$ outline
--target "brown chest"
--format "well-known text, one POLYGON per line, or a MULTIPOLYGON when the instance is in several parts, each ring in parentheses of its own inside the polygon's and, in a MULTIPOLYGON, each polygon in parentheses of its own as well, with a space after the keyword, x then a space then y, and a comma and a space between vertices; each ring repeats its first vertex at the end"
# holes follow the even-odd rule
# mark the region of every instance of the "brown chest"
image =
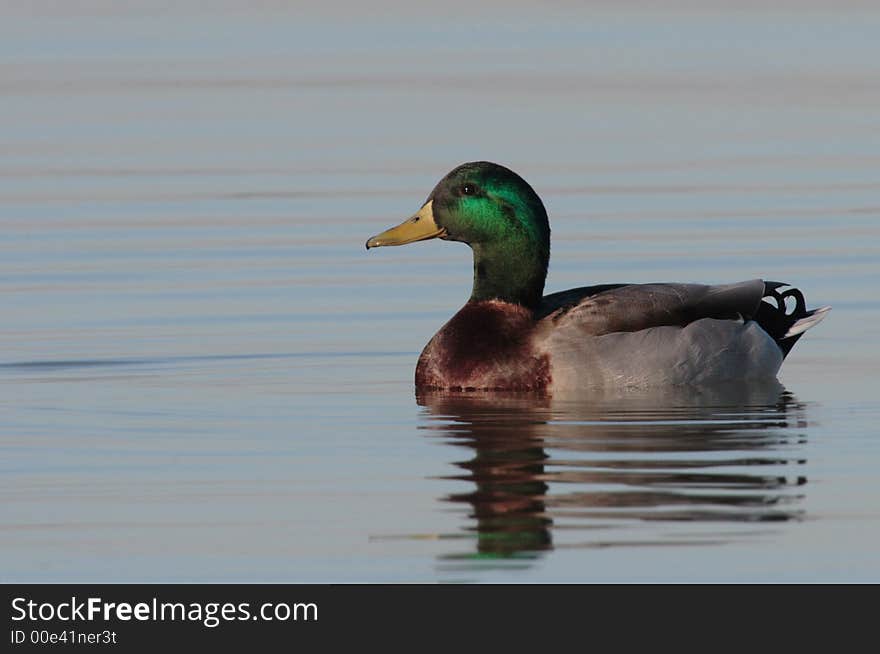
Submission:
POLYGON ((416 370, 415 382, 417 389, 542 391, 548 387, 551 380, 549 357, 537 351, 533 345, 534 319, 530 311, 518 305, 493 300, 467 304, 435 335, 422 352, 416 370))

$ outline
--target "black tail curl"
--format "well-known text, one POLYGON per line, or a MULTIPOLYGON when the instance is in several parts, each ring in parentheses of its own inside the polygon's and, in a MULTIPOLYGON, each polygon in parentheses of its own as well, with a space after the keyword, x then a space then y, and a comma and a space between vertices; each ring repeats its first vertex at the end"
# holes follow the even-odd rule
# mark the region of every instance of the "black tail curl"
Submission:
POLYGON ((782 351, 784 358, 803 334, 801 333, 790 336, 785 336, 797 321, 815 314, 815 310, 807 310, 805 300, 802 292, 786 283, 766 281, 764 295, 754 319, 775 341, 782 351), (789 298, 794 298, 795 306, 790 310, 785 301, 789 298), (788 287, 782 291, 778 289, 788 287))

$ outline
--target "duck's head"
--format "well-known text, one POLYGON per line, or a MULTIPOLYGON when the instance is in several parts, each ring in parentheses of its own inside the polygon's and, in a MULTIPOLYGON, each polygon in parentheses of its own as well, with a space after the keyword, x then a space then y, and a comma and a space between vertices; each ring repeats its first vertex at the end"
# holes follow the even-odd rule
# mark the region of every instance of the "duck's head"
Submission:
POLYGON ((540 301, 549 259, 550 229, 543 203, 529 184, 514 172, 500 165, 488 162, 471 162, 459 166, 446 175, 436 186, 418 212, 403 223, 371 238, 365 243, 367 248, 404 244, 436 238, 467 243, 474 250, 474 288, 471 301, 502 299, 534 309, 540 301))

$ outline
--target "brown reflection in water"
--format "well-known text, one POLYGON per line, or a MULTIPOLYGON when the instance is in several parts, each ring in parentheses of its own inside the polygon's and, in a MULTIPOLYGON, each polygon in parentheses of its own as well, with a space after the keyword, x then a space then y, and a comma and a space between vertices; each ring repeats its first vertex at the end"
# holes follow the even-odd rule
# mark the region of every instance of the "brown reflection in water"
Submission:
MULTIPOLYGON (((473 490, 448 496, 445 501, 469 506, 478 558, 502 558, 534 554, 553 548, 553 533, 565 528, 603 530, 646 521, 728 523, 798 520, 803 492, 791 490, 806 483, 806 477, 790 472, 806 462, 799 456, 804 437, 797 430, 806 426, 805 408, 777 382, 763 385, 738 385, 718 388, 606 393, 583 398, 544 398, 524 395, 426 394, 416 397, 430 417, 426 428, 454 445, 471 449, 473 457, 453 464, 463 472, 448 477, 474 483, 473 490)), ((591 546, 655 544, 672 544, 682 541, 664 540, 654 531, 642 539, 591 541, 591 546)))

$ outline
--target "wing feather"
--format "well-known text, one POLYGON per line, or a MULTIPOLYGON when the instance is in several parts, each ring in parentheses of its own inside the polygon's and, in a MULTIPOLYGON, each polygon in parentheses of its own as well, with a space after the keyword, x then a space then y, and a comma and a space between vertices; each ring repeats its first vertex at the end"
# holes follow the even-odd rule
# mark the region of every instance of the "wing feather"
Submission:
POLYGON ((670 283, 613 285, 580 288, 547 296, 538 311, 538 317, 543 326, 558 329, 574 328, 584 335, 597 336, 610 333, 633 332, 660 326, 683 326, 704 318, 740 320, 754 316, 760 305, 766 287, 762 280, 756 279, 727 285, 710 285, 670 283))

